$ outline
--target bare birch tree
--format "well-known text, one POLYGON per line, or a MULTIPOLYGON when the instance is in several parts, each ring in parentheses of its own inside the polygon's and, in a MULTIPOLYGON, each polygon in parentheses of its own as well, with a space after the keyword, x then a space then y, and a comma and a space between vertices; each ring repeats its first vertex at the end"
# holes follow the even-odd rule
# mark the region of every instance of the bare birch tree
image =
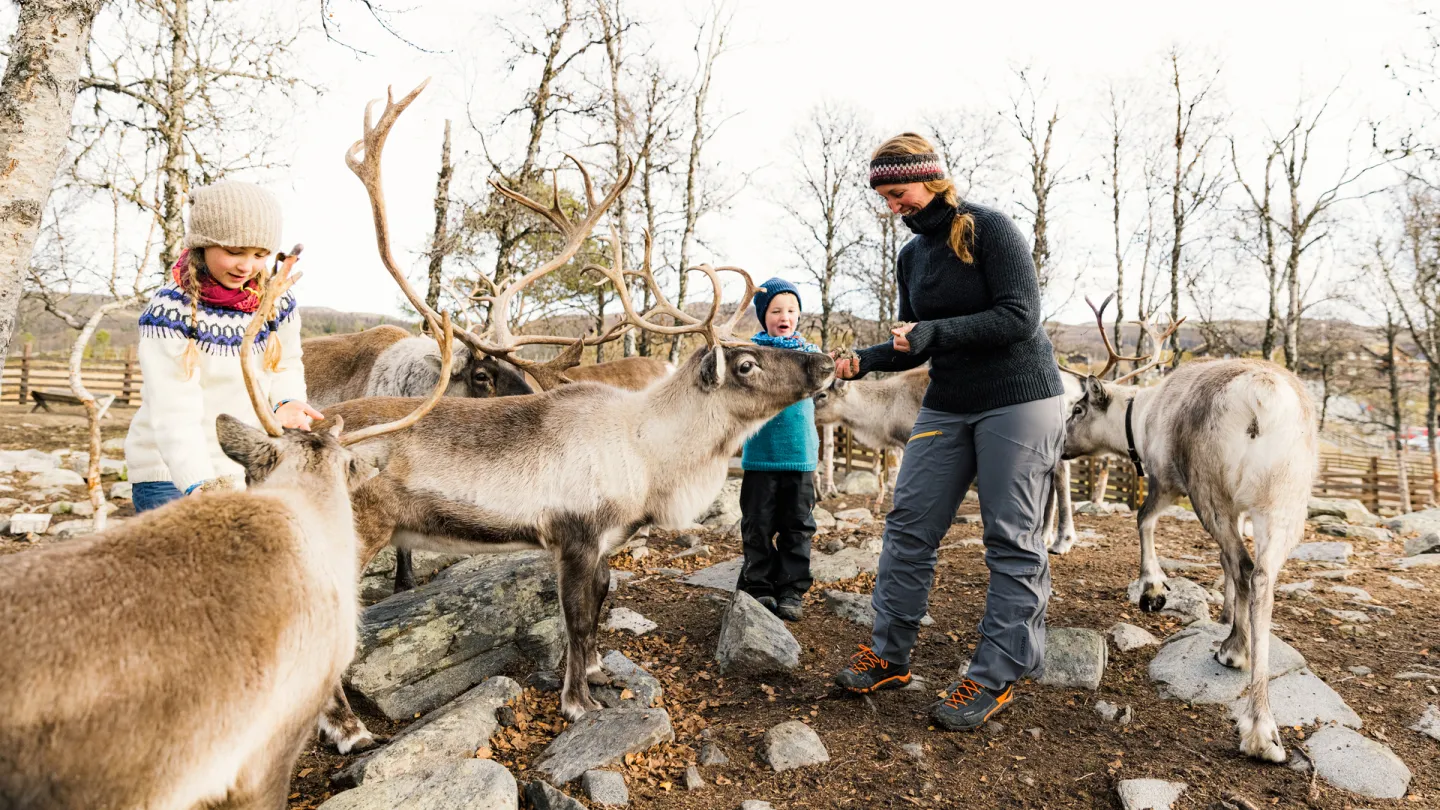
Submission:
POLYGON ((7 356, 21 294, 44 211, 64 156, 84 58, 90 41, 92 26, 104 0, 19 0, 17 27, 9 42, 7 63, 0 85, 0 219, 0 325, 0 357, 7 356))

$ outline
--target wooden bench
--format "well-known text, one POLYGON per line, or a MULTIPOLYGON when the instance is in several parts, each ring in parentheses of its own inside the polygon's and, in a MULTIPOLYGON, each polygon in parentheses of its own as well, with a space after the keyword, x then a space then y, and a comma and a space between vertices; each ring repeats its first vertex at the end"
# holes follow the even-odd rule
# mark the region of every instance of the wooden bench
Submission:
MULTIPOLYGON (((42 409, 48 412, 53 412, 49 405, 56 404, 83 406, 84 402, 69 390, 55 389, 39 389, 30 391, 32 398, 36 404, 32 407, 31 412, 42 409)), ((94 397, 99 408, 99 418, 109 418, 108 409, 115 400, 115 394, 107 394, 94 397)))

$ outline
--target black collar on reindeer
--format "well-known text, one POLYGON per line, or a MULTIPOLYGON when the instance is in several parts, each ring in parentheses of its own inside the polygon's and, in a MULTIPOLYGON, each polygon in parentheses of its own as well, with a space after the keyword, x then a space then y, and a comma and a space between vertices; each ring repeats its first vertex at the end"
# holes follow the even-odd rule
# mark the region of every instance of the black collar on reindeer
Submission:
POLYGON ((1125 418, 1125 426, 1128 454, 1137 472, 1137 476, 1144 477, 1145 473, 1140 455, 1136 447, 1132 423, 1133 419, 1133 406, 1135 400, 1133 396, 1127 403, 1125 418))

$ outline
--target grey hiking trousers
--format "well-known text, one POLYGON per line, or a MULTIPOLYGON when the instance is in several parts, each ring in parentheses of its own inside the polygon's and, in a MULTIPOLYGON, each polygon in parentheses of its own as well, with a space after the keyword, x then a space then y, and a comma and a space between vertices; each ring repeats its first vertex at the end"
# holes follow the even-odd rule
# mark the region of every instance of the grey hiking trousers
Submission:
POLYGON ((967 415, 922 408, 905 450, 894 493, 894 507, 887 517, 873 603, 876 615, 872 638, 873 652, 889 662, 908 665, 922 617, 926 616, 939 545, 971 483, 978 481, 986 562, 990 575, 984 615, 979 626, 979 639, 967 676, 989 689, 999 689, 1026 676, 1043 674, 1046 610, 1050 594, 1050 576, 1043 532, 1047 502, 1053 487, 1052 473, 1060 458, 1064 439, 1064 415, 1060 396, 967 415))

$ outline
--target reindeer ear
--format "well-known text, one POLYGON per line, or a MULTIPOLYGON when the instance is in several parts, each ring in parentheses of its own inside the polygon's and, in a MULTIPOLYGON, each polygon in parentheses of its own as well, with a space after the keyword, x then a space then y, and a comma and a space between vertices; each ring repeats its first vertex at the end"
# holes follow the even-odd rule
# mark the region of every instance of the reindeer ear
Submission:
POLYGON ((708 351, 700 366, 700 379, 702 389, 708 391, 716 390, 724 384, 726 370, 723 349, 720 345, 716 345, 713 349, 708 351))
POLYGON ((280 454, 273 439, 260 429, 254 428, 227 414, 220 414, 216 419, 216 435, 223 452, 230 458, 244 467, 246 471, 247 482, 258 482, 267 477, 279 463, 280 454))
POLYGON ((1091 375, 1086 377, 1083 385, 1086 399, 1095 407, 1101 410, 1108 408, 1109 402, 1109 394, 1105 391, 1103 383, 1096 377, 1091 375))

